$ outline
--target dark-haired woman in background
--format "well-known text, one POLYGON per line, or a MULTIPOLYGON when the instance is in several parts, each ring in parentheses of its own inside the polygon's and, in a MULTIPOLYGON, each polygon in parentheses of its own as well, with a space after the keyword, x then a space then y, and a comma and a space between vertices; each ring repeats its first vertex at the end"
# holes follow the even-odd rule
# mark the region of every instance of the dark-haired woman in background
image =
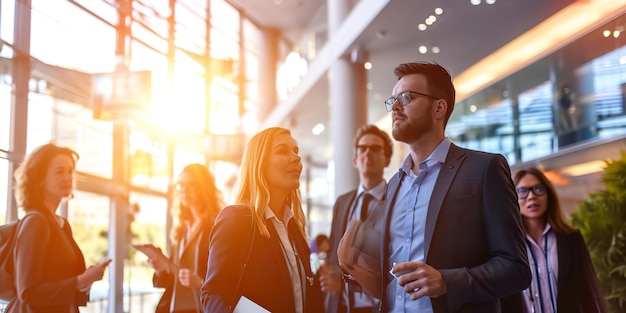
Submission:
MULTIPOLYGON (((554 312, 572 313, 577 312, 583 313, 606 312, 606 307, 598 286, 597 280, 585 242, 580 232, 571 226, 567 221, 562 212, 555 189, 544 173, 536 168, 530 168, 518 171, 513 178, 516 188, 526 236, 526 242, 528 257, 533 277, 530 287, 520 294, 526 312, 535 312, 539 313, 554 312)), ((503 313, 515 311, 506 307, 507 301, 503 301, 503 313)))
POLYGON ((206 274, 208 254, 209 236, 215 220, 223 205, 221 191, 216 187, 214 177, 205 165, 195 163, 186 166, 178 177, 176 188, 179 198, 179 207, 172 212, 174 223, 171 235, 172 247, 168 263, 160 259, 149 259, 148 261, 155 270, 153 281, 155 287, 164 287, 165 291, 156 309, 156 313, 192 313, 201 312, 200 297, 199 290, 206 274))
POLYGON ((86 269, 83 254, 73 238, 70 226, 66 219, 56 214, 56 210, 63 199, 72 196, 75 169, 75 165, 79 157, 75 151, 49 143, 35 149, 20 165, 14 174, 15 182, 15 196, 18 204, 26 213, 18 229, 15 250, 15 281, 17 296, 9 301, 6 313, 79 313, 78 306, 85 306, 89 298, 89 290, 93 282, 100 280, 110 259, 86 269))

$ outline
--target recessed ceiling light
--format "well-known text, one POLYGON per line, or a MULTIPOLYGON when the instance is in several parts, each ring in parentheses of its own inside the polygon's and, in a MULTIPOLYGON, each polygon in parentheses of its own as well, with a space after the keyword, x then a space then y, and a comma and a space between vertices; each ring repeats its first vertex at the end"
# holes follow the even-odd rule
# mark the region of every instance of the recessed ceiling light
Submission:
POLYGON ((611 31, 609 30, 605 30, 603 31, 603 35, 606 39, 607 38, 611 35, 611 31))
POLYGON ((370 70, 372 67, 372 63, 370 62, 366 62, 364 63, 364 67, 366 70, 370 70))
POLYGON ((440 52, 440 48, 436 46, 435 46, 431 48, 431 50, 434 54, 438 54, 440 52))
POLYGON ((428 50, 426 46, 420 46, 418 49, 418 51, 422 54, 423 54, 427 53, 427 49, 428 50))
POLYGON ((470 3, 473 5, 479 5, 481 2, 481 0, 470 0, 470 3))
POLYGON ((443 9, 441 8, 436 8, 435 10, 435 14, 440 15, 443 13, 443 9))
POLYGON ((423 23, 422 23, 418 25, 418 29, 421 31, 423 31, 427 29, 427 25, 423 23))
POLYGON ((325 129, 325 128, 324 124, 320 123, 317 123, 312 129, 312 133, 315 135, 320 135, 325 129))

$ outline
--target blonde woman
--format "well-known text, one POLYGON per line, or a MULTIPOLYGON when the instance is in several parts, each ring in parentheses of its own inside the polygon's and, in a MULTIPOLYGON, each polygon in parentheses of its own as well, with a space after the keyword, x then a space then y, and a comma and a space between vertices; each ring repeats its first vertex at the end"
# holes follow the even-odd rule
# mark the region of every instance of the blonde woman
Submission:
POLYGON ((313 300, 309 298, 320 293, 312 288, 313 276, 310 267, 310 252, 305 231, 305 216, 303 212, 299 190, 302 163, 297 144, 286 128, 269 128, 253 136, 247 146, 241 165, 240 182, 235 205, 224 208, 217 219, 210 241, 208 268, 205 281, 201 289, 204 312, 232 312, 239 301, 249 300, 271 312, 322 312, 321 306, 314 308, 309 306, 321 304, 321 299, 313 300))
POLYGON ((147 260, 155 270, 153 281, 154 286, 166 289, 156 309, 156 313, 194 313, 201 312, 199 290, 206 273, 209 237, 213 224, 223 205, 221 191, 216 187, 214 177, 205 165, 194 163, 185 167, 179 176, 176 185, 176 190, 178 194, 179 205, 172 213, 174 224, 171 235, 172 247, 168 262, 158 258, 147 260))

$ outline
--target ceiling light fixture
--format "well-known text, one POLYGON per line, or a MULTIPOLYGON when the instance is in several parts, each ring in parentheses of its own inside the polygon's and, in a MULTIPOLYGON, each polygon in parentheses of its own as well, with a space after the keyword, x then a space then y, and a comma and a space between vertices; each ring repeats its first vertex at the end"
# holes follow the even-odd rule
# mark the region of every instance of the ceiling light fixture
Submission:
POLYGON ((325 129, 325 128, 324 124, 320 123, 317 123, 312 129, 313 136, 314 135, 320 135, 325 129))
POLYGON ((570 166, 567 166, 561 169, 560 168, 560 173, 570 176, 581 176, 594 173, 599 172, 604 170, 606 166, 606 162, 602 160, 596 160, 594 161, 586 162, 570 166))

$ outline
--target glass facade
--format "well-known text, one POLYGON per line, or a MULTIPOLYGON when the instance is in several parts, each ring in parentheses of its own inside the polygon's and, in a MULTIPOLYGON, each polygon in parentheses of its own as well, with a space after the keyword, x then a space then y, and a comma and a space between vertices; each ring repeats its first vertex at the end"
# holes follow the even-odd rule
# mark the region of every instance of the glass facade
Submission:
POLYGON ((565 47, 456 104, 457 108, 447 127, 448 135, 456 142, 471 148, 504 154, 511 164, 526 162, 550 155, 564 148, 592 140, 623 135, 626 131, 626 111, 623 97, 626 80, 626 51, 624 35, 619 32, 614 36, 613 29, 624 29, 626 19, 622 16, 610 21, 565 47), (610 29, 611 36, 604 35, 610 29))
MULTIPOLYGON (((117 6, 127 0, 97 1, 32 0, 30 44, 33 71, 28 86, 25 154, 47 141, 74 148, 79 153, 77 190, 60 213, 67 215, 89 265, 99 261, 111 246, 107 233, 114 210, 128 210, 123 220, 130 223, 128 241, 135 243, 150 242, 166 250, 168 246, 169 210, 173 202, 172 184, 184 166, 194 162, 206 164, 212 171, 227 203, 231 202, 238 171, 238 163, 246 134, 258 130, 261 98, 262 65, 270 60, 276 62, 276 102, 287 99, 306 75, 328 38, 325 6, 317 13, 304 35, 292 44, 283 37, 276 38, 275 54, 266 50, 267 31, 225 0, 177 0, 171 8, 168 1, 133 1, 129 34, 124 34, 116 27, 120 18, 117 6), (115 101, 100 103, 96 95, 96 77, 110 77, 120 68, 149 72, 150 99, 136 99, 147 102, 127 107, 115 101), (124 35, 124 51, 117 50, 124 35)), ((623 31, 626 27, 626 17, 620 16, 566 46, 459 102, 447 126, 447 135, 455 142, 465 147, 504 154, 511 165, 532 161, 584 143, 626 135, 626 49, 623 31)), ((23 157, 11 147, 13 113, 20 109, 14 104, 12 71, 14 51, 15 0, 1 0, 0 5, 0 35, 3 45, 0 55, 0 191, 0 203, 10 203, 11 168, 23 157)), ((332 166, 310 162, 303 173, 302 193, 310 225, 309 234, 328 233, 334 199, 332 166)), ((141 255, 128 251, 124 259, 125 272, 114 282, 124 288, 124 309, 152 312, 162 290, 152 288, 150 271, 141 255)), ((108 307, 109 285, 106 279, 95 286, 94 302, 80 312, 104 312, 108 307)), ((396 145, 394 157, 403 156, 407 151, 396 145)), ((10 208, 0 214, 0 222, 8 218, 10 208)), ((353 9, 359 1, 348 1, 353 9)))

